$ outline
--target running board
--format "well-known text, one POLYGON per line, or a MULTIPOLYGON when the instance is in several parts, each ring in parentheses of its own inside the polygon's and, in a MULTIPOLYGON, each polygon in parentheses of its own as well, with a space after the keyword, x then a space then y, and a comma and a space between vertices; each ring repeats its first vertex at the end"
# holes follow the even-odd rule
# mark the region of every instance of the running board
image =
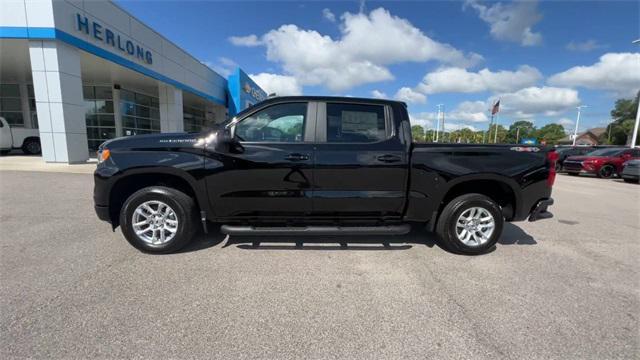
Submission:
POLYGON ((315 236, 338 235, 400 235, 407 234, 411 229, 410 224, 403 224, 401 225, 375 226, 315 226, 283 227, 262 227, 246 226, 222 225, 220 229, 221 232, 228 235, 247 236, 300 236, 311 235, 315 236))

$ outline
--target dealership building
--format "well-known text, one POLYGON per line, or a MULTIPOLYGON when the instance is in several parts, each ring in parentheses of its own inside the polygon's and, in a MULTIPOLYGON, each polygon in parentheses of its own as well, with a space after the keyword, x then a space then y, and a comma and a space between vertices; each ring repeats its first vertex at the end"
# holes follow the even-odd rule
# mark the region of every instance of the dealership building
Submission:
POLYGON ((86 161, 102 141, 115 137, 162 132, 196 131, 227 119, 248 106, 265 98, 267 94, 239 68, 226 79, 110 1, 56 0, 1 0, 0 5, 0 114, 14 127, 38 128, 43 159, 48 162, 78 163, 86 161))

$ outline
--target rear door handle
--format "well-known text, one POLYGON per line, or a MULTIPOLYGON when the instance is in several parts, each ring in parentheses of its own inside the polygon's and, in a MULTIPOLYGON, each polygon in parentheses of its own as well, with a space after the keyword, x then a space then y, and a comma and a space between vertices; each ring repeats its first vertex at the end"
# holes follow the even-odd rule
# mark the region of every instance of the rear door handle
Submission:
POLYGON ((290 154, 285 157, 285 160, 292 161, 302 161, 309 160, 309 155, 305 154, 295 153, 291 153, 293 154, 290 154))
POLYGON ((388 154, 384 154, 386 155, 381 155, 377 157, 377 161, 378 160, 382 162, 386 162, 389 163, 393 162, 397 162, 401 161, 401 157, 394 155, 388 154))

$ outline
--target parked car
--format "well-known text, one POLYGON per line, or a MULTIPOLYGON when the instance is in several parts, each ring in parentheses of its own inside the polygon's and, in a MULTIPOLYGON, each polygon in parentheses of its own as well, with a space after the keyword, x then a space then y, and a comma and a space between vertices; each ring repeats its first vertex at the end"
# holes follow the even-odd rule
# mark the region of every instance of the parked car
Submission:
POLYGON ((627 161, 623 164, 623 168, 620 175, 622 179, 626 182, 632 182, 636 183, 640 182, 640 159, 636 159, 627 161))
POLYGON ((176 251, 190 241, 199 221, 207 232, 209 222, 221 223, 221 232, 231 235, 259 236, 274 235, 397 235, 407 233, 413 223, 427 224, 429 230, 437 232, 444 246, 454 252, 473 254, 486 252, 498 241, 505 221, 534 221, 551 217, 547 209, 553 202, 551 194, 555 176, 555 150, 533 146, 441 144, 412 143, 407 104, 388 100, 333 97, 277 97, 268 99, 242 112, 219 129, 199 134, 163 134, 143 135, 109 140, 99 147, 94 192, 95 209, 99 218, 121 228, 126 239, 134 246, 146 252, 161 253, 176 251))
POLYGON ((590 146, 573 146, 569 147, 560 147, 555 149, 558 155, 558 159, 556 163, 556 171, 560 172, 565 161, 568 157, 573 156, 584 155, 594 150, 594 147, 590 146))
POLYGON ((601 178, 611 178, 621 173, 622 169, 622 164, 626 161, 633 159, 640 158, 640 149, 620 148, 601 148, 593 151, 583 156, 573 156, 569 157, 564 161, 563 168, 569 175, 588 174, 594 174, 601 178))
POLYGON ((0 117, 0 155, 6 155, 13 149, 21 149, 26 154, 33 155, 41 153, 41 147, 38 129, 33 129, 18 127, 11 127, 4 117, 0 117))

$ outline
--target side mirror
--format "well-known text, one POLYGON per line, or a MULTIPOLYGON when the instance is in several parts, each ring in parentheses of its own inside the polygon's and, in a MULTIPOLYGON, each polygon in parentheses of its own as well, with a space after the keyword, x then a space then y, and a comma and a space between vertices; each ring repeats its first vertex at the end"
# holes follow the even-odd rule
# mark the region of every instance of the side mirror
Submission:
POLYGON ((224 127, 217 130, 215 134, 215 144, 212 144, 216 152, 227 153, 243 153, 244 149, 238 140, 238 139, 233 136, 229 128, 224 127))

